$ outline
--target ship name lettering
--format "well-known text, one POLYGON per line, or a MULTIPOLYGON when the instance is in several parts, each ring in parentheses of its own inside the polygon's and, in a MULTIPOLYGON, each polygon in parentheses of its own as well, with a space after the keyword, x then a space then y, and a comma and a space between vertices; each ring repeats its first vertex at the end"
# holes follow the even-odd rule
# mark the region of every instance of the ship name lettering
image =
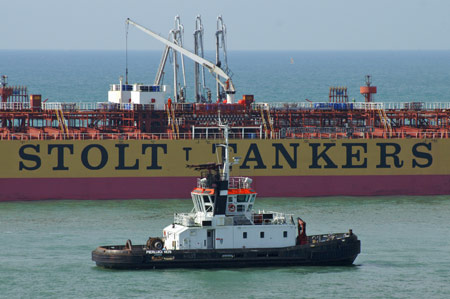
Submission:
POLYGON ((429 151, 431 151, 432 147, 431 143, 418 143, 414 145, 412 149, 412 154, 417 158, 424 159, 428 162, 422 163, 420 163, 415 159, 412 160, 412 168, 417 168, 415 167, 424 168, 429 167, 431 166, 433 162, 433 158, 431 154, 429 153, 423 152, 418 150, 419 147, 424 147, 429 151))
POLYGON ((103 168, 106 164, 108 161, 108 153, 104 147, 98 144, 90 144, 83 149, 81 155, 81 159, 82 163, 87 169, 92 170, 99 170, 103 168), (100 161, 97 166, 93 166, 89 161, 88 156, 90 151, 95 148, 100 152, 101 157, 100 161))
POLYGON ((28 161, 34 162, 35 164, 31 166, 32 165, 27 165, 22 161, 19 162, 19 169, 20 171, 25 170, 30 170, 30 171, 38 169, 41 167, 41 160, 39 156, 30 153, 26 153, 25 150, 28 149, 32 149, 37 153, 41 152, 40 151, 40 145, 26 144, 28 145, 23 145, 19 150, 19 155, 21 159, 28 161))
POLYGON ((251 168, 246 164, 249 162, 256 162, 256 166, 254 166, 254 169, 265 169, 267 168, 263 161, 257 145, 255 144, 257 143, 251 143, 248 150, 246 155, 240 167, 240 169, 247 169, 251 168))
POLYGON ((399 159, 398 155, 401 151, 401 147, 399 144, 395 143, 376 143, 376 145, 380 147, 380 163, 375 167, 378 168, 391 168, 391 165, 387 163, 387 159, 388 157, 393 159, 394 165, 397 169, 403 167, 404 161, 399 159), (389 154, 388 151, 388 147, 390 147, 391 148, 389 154), (392 152, 391 150, 392 148, 393 150, 392 152))
POLYGON ((142 147, 142 154, 145 155, 147 148, 151 147, 151 165, 147 167, 148 170, 161 169, 162 169, 162 167, 158 165, 158 148, 160 148, 162 149, 164 154, 167 154, 167 144, 143 144, 142 147))
POLYGON ((367 144, 365 143, 343 143, 342 146, 346 147, 346 164, 341 166, 343 167, 341 168, 367 168, 367 158, 364 158, 363 162, 359 164, 353 164, 353 159, 356 159, 356 163, 361 161, 361 149, 365 155, 367 152, 367 144), (361 148, 356 148, 359 147, 361 148))
POLYGON ((299 145, 298 143, 292 143, 288 144, 292 147, 293 153, 293 157, 289 154, 285 147, 280 143, 275 143, 271 145, 276 148, 275 149, 275 165, 272 166, 273 169, 282 169, 283 167, 279 162, 280 152, 283 157, 284 157, 285 161, 289 164, 290 168, 295 169, 297 168, 297 149, 299 145))
POLYGON ((185 156, 186 161, 189 161, 189 153, 192 149, 192 147, 183 147, 184 152, 185 150, 186 158, 185 156))
POLYGON ((331 159, 327 154, 328 150, 337 145, 334 143, 324 143, 325 149, 324 149, 319 153, 318 154, 318 149, 321 144, 319 143, 310 143, 309 145, 312 149, 312 162, 310 166, 308 167, 311 169, 315 169, 322 168, 322 166, 317 162, 321 159, 325 160, 326 165, 324 165, 324 168, 336 168, 338 167, 331 159))
MULTIPOLYGON (((107 149, 103 146, 99 144, 90 144, 81 149, 81 163, 86 169, 93 170, 101 170, 109 163, 109 155, 107 149), (90 158, 91 153, 97 151, 100 157, 98 162, 93 161, 90 158)), ((20 147, 18 152, 19 156, 19 171, 27 170, 28 171, 33 171, 41 168, 42 164, 42 160, 40 154, 40 145, 26 144, 20 147)), ((48 156, 56 155, 56 165, 51 165, 51 169, 57 171, 68 171, 71 166, 66 164, 68 155, 74 155, 75 149, 74 144, 49 144, 47 150, 48 156)), ((148 154, 150 150, 150 165, 145 168, 149 170, 159 170, 163 168, 158 164, 160 151, 167 155, 167 144, 142 144, 142 155, 148 154)), ((130 144, 119 143, 115 145, 118 152, 118 162, 114 169, 119 170, 139 170, 139 158, 126 164, 126 154, 130 144)))
POLYGON ((129 144, 116 144, 115 147, 117 147, 119 150, 118 162, 118 166, 115 167, 116 170, 134 170, 139 169, 139 161, 137 158, 133 166, 126 166, 125 163, 125 149, 129 147, 129 144))
POLYGON ((48 147, 48 153, 50 156, 52 152, 56 147, 57 151, 57 166, 52 168, 54 170, 69 170, 69 167, 65 166, 64 161, 64 149, 69 149, 69 152, 72 156, 74 147, 73 144, 49 144, 48 147))

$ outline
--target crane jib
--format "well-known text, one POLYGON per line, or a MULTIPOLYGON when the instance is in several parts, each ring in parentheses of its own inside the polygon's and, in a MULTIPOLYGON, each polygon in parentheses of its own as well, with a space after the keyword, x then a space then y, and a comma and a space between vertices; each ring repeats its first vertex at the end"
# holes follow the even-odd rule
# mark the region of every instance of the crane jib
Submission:
MULTIPOLYGON (((231 78, 219 67, 215 65, 211 62, 203 58, 172 42, 159 35, 148 29, 140 25, 128 18, 126 21, 127 24, 131 24, 160 41, 166 45, 183 54, 188 57, 194 61, 202 64, 202 65, 226 80, 229 81, 229 90, 228 91, 234 93, 235 91, 233 83, 231 82, 231 78)), ((223 86, 225 85, 221 82, 218 82, 223 86)))

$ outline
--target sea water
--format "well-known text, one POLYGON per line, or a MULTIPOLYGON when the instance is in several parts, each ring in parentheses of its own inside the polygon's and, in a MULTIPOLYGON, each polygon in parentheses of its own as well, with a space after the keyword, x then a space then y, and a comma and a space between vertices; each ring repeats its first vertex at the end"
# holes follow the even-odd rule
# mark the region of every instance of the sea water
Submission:
MULTIPOLYGON (((189 212, 193 203, 187 198, 176 200, 148 200, 0 202, 0 297, 9 298, 49 297, 58 298, 100 297, 118 298, 122 297, 243 298, 331 298, 450 298, 450 196, 344 197, 312 198, 258 198, 254 208, 292 213, 306 221, 308 234, 354 231, 362 241, 361 253, 351 267, 305 267, 196 270, 118 271, 97 268, 91 260, 91 251, 100 245, 124 244, 128 238, 135 244, 144 244, 149 236, 160 236, 163 227, 173 222, 173 212, 189 212)), ((238 94, 255 94, 256 101, 267 102, 298 101, 328 101, 328 86, 348 86, 350 99, 363 100, 358 93, 366 74, 371 74, 378 89, 376 100, 439 102, 450 100, 450 51, 401 52, 286 52, 231 52, 228 58, 238 94)), ((10 85, 27 85, 30 93, 41 94, 50 101, 93 102, 106 101, 109 84, 118 82, 118 77, 125 73, 125 58, 123 52, 105 51, 0 51, 0 74, 8 74, 10 85)), ((129 82, 152 83, 160 53, 137 51, 129 53, 129 82)), ((171 75, 168 69, 164 83, 171 84, 171 75)), ((187 96, 192 98, 193 88, 190 82, 187 96)), ((187 78, 192 82, 192 71, 187 78)))
POLYGON ((318 298, 448 298, 450 294, 450 198, 445 196, 411 197, 400 196, 394 197, 258 198, 254 208, 292 213, 306 221, 308 234, 315 234, 352 231, 361 239, 361 252, 353 266, 341 267, 280 267, 239 269, 118 271, 99 268, 91 260, 91 251, 100 245, 111 245, 124 244, 128 238, 135 244, 144 244, 149 236, 161 236, 162 228, 172 223, 174 212, 189 212, 193 204, 188 200, 69 201, 11 202, 0 202, 0 296, 7 298, 16 297, 46 297, 63 298, 96 297, 115 298, 119 297, 184 298, 318 298))
MULTIPOLYGON (((256 102, 305 102, 306 99, 318 102, 328 102, 329 86, 348 86, 349 101, 365 101, 359 91, 359 87, 365 85, 365 75, 372 75, 372 85, 378 86, 378 92, 374 97, 375 101, 388 102, 450 102, 450 51, 296 51, 259 52, 233 51, 228 54, 228 64, 238 99, 243 94, 254 94, 256 102)), ((8 75, 10 85, 27 85, 29 93, 40 94, 49 101, 90 102, 106 102, 110 84, 118 84, 120 75, 126 80, 126 65, 129 71, 128 83, 138 83, 153 84, 160 59, 161 53, 157 51, 129 51, 127 60, 124 51, 22 51, 0 50, 0 75, 8 75)), ((194 99, 194 88, 193 63, 185 58, 186 72, 186 93, 188 101, 194 99)), ((167 64, 162 84, 173 85, 172 67, 167 64)), ((214 97, 215 93, 214 77, 206 71, 205 80, 214 97)), ((205 58, 215 61, 214 53, 208 51, 205 58)), ((178 81, 182 85, 181 75, 178 81)))

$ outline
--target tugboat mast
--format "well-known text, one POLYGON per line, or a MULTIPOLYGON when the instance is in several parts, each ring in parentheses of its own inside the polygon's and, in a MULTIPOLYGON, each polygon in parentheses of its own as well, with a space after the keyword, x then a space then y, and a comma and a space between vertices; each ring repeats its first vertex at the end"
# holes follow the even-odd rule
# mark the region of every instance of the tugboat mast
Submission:
POLYGON ((224 148, 224 159, 222 169, 221 181, 228 181, 230 176, 230 166, 238 163, 240 159, 240 157, 234 157, 234 161, 230 164, 229 154, 229 150, 228 152, 229 146, 229 128, 227 124, 223 124, 221 121, 220 114, 220 110, 219 113, 218 126, 224 130, 224 134, 225 144, 221 144, 217 145, 220 146, 224 148))

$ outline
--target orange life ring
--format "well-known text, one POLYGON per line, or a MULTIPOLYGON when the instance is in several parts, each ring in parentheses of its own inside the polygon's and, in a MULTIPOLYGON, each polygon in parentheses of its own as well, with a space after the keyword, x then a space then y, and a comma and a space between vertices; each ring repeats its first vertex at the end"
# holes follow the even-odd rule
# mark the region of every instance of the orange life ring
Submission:
POLYGON ((233 204, 229 204, 228 207, 228 211, 231 212, 235 212, 236 208, 237 207, 233 204))

